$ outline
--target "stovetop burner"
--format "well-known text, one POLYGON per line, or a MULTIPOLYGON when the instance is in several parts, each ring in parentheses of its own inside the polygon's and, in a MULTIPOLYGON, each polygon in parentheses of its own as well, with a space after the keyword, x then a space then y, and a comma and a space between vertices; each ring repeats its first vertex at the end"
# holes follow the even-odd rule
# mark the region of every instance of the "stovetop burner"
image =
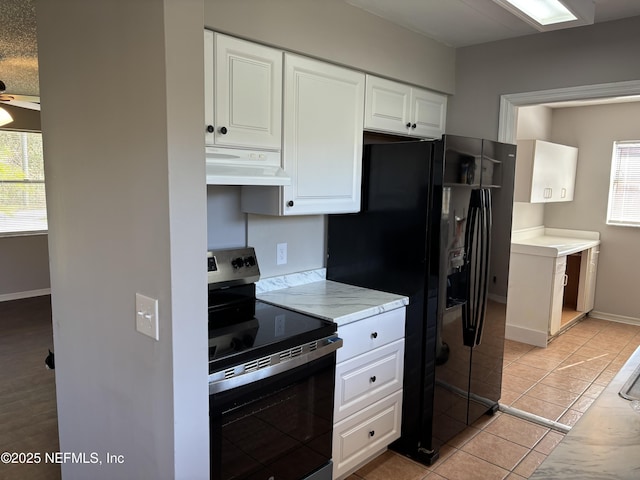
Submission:
POLYGON ((255 298, 255 282, 259 277, 259 269, 254 249, 250 247, 242 249, 208 251, 209 302, 209 374, 225 368, 276 353, 280 351, 333 335, 337 330, 337 326, 334 322, 310 316, 263 302, 255 298))

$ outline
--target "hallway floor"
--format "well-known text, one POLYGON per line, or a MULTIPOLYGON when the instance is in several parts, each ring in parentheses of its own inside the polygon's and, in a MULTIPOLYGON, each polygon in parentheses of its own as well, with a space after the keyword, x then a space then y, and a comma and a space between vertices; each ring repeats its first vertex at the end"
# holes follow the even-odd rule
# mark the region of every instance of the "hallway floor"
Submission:
MULTIPOLYGON (((55 381, 54 371, 48 370, 44 363, 48 350, 53 348, 50 296, 42 296, 19 300, 0 302, 0 386, 0 452, 23 452, 40 453, 43 458, 46 452, 59 452, 55 381)), ((0 464, 0 479, 56 480, 60 478, 60 466, 55 464, 45 463, 44 458, 40 464, 0 464)))
MULTIPOLYGON (((506 340, 501 403, 572 427, 589 407, 640 344, 640 327, 588 318, 573 326, 550 342, 546 349, 506 340)), ((498 411, 494 416, 485 416, 449 442, 440 452, 440 459, 430 467, 414 462, 389 450, 351 475, 347 480, 424 480, 495 480, 528 478, 564 437, 563 433, 498 411)))

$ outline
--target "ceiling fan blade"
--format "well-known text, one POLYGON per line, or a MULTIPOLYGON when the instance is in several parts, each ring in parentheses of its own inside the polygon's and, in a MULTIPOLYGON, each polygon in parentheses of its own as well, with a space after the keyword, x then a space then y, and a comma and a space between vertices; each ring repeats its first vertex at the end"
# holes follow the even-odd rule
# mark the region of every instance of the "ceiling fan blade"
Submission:
POLYGON ((7 102, 5 101, 0 101, 0 107, 4 104, 19 108, 24 108, 39 111, 41 110, 39 102, 37 103, 26 101, 16 100, 12 100, 7 102))
POLYGON ((13 107, 24 108, 40 111, 40 98, 36 96, 20 95, 13 94, 9 93, 2 93, 0 96, 0 105, 9 105, 13 107))

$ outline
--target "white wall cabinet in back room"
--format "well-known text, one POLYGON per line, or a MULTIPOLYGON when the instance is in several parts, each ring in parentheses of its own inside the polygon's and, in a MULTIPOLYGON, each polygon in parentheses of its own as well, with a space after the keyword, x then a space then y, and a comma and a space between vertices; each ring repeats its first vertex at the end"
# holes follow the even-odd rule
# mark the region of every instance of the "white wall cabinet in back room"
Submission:
POLYGON ((425 138, 439 138, 445 131, 447 97, 445 95, 370 75, 366 76, 365 129, 375 131, 425 138))
POLYGON ((242 189, 241 209, 245 212, 272 215, 298 215, 357 212, 360 208, 360 189, 362 162, 362 143, 365 77, 363 73, 301 56, 285 53, 283 132, 283 168, 292 179, 291 185, 277 188, 247 186, 242 189))
POLYGON ((281 150, 282 80, 283 52, 275 49, 205 30, 204 36, 205 48, 205 144, 226 147, 281 150))
POLYGON ((519 202, 538 203, 561 202, 573 201, 578 153, 578 148, 539 140, 517 140, 516 176, 515 181, 514 201, 519 202))

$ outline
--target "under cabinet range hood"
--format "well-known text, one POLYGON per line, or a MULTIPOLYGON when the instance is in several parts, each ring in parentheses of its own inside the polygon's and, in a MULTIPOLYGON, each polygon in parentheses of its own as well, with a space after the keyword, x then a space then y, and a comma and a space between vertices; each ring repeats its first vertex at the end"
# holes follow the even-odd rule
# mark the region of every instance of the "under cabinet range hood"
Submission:
POLYGON ((206 177, 208 185, 249 185, 282 186, 291 184, 291 179, 281 167, 281 153, 276 151, 259 151, 212 147, 206 147, 206 177))

